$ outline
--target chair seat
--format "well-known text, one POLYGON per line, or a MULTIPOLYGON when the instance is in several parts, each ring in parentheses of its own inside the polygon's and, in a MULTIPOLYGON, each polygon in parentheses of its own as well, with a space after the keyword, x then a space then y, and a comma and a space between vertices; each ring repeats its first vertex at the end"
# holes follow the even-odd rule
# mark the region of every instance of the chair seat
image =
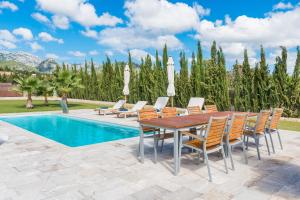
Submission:
POLYGON ((230 145, 231 144, 234 144, 242 142, 240 139, 233 139, 229 140, 230 145))
MULTIPOLYGON (((192 139, 194 140, 187 141, 182 144, 186 145, 199 149, 203 147, 203 141, 202 141, 198 139, 192 139)), ((218 143, 217 145, 208 146, 207 145, 206 150, 208 150, 214 149, 220 146, 218 143)))
POLYGON ((154 136, 158 139, 166 139, 173 138, 174 137, 174 133, 170 132, 172 133, 167 133, 161 134, 163 133, 159 134, 157 134, 154 136))
MULTIPOLYGON (((254 136, 255 134, 256 133, 252 130, 245 130, 244 133, 245 136, 254 136)), ((264 133, 262 132, 257 132, 256 135, 264 135, 264 133)))
POLYGON ((160 129, 149 127, 143 127, 143 132, 145 133, 150 132, 159 131, 160 129))

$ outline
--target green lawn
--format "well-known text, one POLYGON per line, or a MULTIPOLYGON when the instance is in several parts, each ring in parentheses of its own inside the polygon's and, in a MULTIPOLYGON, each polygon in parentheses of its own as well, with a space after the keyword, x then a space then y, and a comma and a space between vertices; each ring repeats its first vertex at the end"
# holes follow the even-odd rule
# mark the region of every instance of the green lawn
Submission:
POLYGON ((295 131, 299 131, 300 133, 300 122, 294 122, 282 120, 283 121, 280 121, 279 125, 279 129, 288 130, 295 131))
MULTIPOLYGON (((24 100, 0 100, 0 114, 5 113, 12 113, 29 112, 48 111, 62 110, 61 109, 61 108, 58 101, 49 101, 49 105, 47 106, 44 105, 44 101, 38 100, 34 100, 33 102, 34 108, 32 109, 26 109, 25 105, 26 101, 24 100)), ((76 103, 70 102, 68 105, 69 109, 94 109, 100 106, 101 105, 90 104, 80 103, 76 103)))

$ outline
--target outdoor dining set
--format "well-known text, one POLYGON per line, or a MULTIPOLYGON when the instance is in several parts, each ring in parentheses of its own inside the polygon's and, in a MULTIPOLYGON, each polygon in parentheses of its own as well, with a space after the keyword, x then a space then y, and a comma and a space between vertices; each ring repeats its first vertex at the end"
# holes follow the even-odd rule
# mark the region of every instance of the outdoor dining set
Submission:
POLYGON ((144 163, 144 139, 149 138, 153 139, 154 157, 154 162, 157 163, 157 155, 159 143, 161 141, 161 151, 162 151, 165 139, 174 139, 173 145, 174 173, 176 176, 180 171, 182 149, 186 148, 197 154, 200 161, 201 156, 208 169, 209 182, 212 178, 208 155, 217 152, 221 152, 224 162, 225 168, 225 172, 228 173, 227 158, 229 158, 231 163, 231 167, 234 171, 234 161, 232 155, 232 151, 233 147, 240 146, 243 151, 243 155, 246 165, 248 161, 247 151, 249 146, 249 137, 254 142, 257 152, 257 156, 260 161, 261 157, 260 146, 262 146, 261 141, 264 138, 269 155, 271 155, 269 141, 270 140, 273 153, 275 153, 275 149, 272 135, 276 134, 278 138, 281 149, 282 149, 282 144, 279 132, 277 127, 280 119, 283 112, 283 108, 276 108, 269 110, 263 110, 258 113, 231 111, 218 111, 217 105, 204 105, 205 110, 202 110, 204 102, 204 98, 191 98, 190 102, 184 114, 178 115, 176 107, 164 107, 159 110, 155 108, 144 108, 137 111, 138 115, 138 120, 140 127, 140 133, 138 153, 140 161, 144 163))

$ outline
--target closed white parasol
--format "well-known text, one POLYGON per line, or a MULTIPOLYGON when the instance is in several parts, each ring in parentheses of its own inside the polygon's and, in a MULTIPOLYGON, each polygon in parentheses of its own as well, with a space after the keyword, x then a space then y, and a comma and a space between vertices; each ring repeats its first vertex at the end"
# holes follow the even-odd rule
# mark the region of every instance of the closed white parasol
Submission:
POLYGON ((169 57, 168 60, 167 66, 168 82, 167 95, 172 98, 171 104, 172 102, 172 108, 173 106, 173 96, 175 96, 175 92, 174 79, 174 62, 172 57, 169 57))
POLYGON ((128 65, 129 64, 127 64, 124 69, 124 83, 123 94, 125 95, 125 99, 126 101, 126 96, 130 95, 129 94, 129 90, 130 74, 130 69, 128 65))

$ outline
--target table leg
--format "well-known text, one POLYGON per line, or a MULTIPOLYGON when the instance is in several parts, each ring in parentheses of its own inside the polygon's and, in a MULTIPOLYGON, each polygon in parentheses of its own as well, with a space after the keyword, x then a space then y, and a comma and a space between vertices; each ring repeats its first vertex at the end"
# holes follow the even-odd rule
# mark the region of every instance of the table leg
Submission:
POLYGON ((140 136, 139 147, 139 151, 140 153, 139 152, 140 160, 143 164, 144 162, 144 134, 142 126, 140 126, 140 136))
POLYGON ((178 150, 178 131, 176 128, 174 131, 174 155, 173 154, 174 158, 174 166, 175 164, 174 168, 175 168, 174 174, 177 175, 179 170, 179 164, 178 159, 179 161, 178 157, 179 159, 178 150))

